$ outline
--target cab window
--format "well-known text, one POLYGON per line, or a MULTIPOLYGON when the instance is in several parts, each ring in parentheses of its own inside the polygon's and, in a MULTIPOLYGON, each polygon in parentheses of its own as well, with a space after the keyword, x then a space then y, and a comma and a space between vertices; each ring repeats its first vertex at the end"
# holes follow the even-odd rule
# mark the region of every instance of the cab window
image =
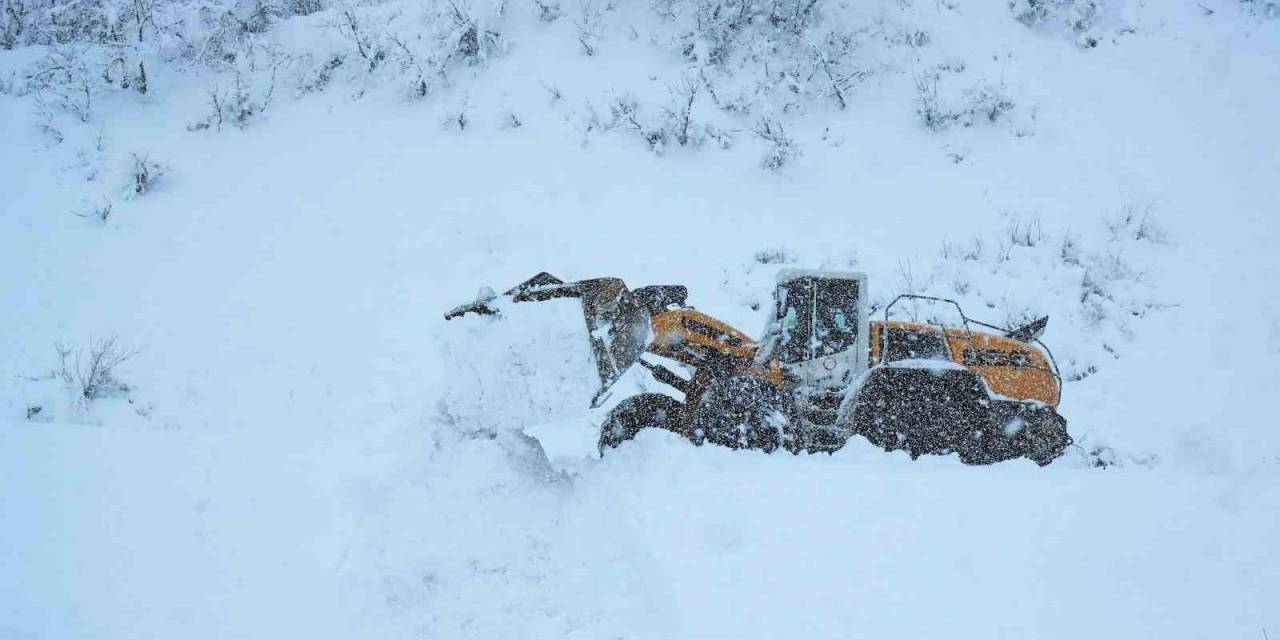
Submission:
POLYGON ((890 326, 887 330, 887 342, 883 362, 893 362, 903 360, 932 359, 949 360, 950 356, 945 338, 940 331, 923 331, 890 326))
POLYGON ((849 350, 855 346, 858 338, 858 303, 859 299, 858 282, 851 280, 824 280, 817 283, 817 294, 815 321, 815 357, 821 357, 849 350))
POLYGON ((798 278, 778 287, 778 315, 780 327, 779 355, 783 363, 795 363, 810 359, 811 347, 810 343, 813 338, 812 321, 814 282, 813 278, 798 278))

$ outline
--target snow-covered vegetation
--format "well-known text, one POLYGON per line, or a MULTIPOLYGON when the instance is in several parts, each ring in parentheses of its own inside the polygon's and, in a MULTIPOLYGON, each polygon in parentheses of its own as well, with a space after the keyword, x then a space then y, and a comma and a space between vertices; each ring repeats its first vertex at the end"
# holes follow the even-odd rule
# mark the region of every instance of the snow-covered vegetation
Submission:
MULTIPOLYGON (((1280 389, 1280 227, 1273 216, 1280 197, 1280 8, 1268 0, 1167 3, 1108 0, 925 1, 891 0, 388 0, 0 0, 0 497, 0 638, 311 638, 1246 637, 1280 634, 1280 429, 1267 401, 1280 389), (955 297, 973 317, 1008 326, 1048 314, 1046 337, 1066 379, 1061 407, 1077 445, 1044 470, 1025 460, 975 469, 947 456, 912 461, 857 440, 830 457, 696 448, 664 432, 646 433, 601 460, 594 452, 601 410, 587 410, 594 380, 578 308, 571 301, 522 306, 503 318, 441 319, 485 284, 500 291, 543 269, 568 280, 616 274, 631 284, 688 284, 692 304, 753 334, 764 321, 775 271, 786 266, 866 271, 877 313, 899 292, 955 297)), ((639 369, 621 381, 613 399, 660 386, 639 369)), ((947 310, 917 305, 900 313, 931 319, 947 310)))

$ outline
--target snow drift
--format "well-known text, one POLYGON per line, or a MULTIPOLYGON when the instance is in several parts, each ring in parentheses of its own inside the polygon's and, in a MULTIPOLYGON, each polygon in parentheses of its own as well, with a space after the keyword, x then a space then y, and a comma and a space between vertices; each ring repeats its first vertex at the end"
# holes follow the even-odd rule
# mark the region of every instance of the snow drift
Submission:
MULTIPOLYGON (((86 28, 72 32, 59 3, 21 0, 0 26, 0 416, 0 636, 21 638, 514 637, 1254 637, 1277 633, 1280 441, 1266 402, 1280 386, 1280 326, 1275 298, 1280 130, 1275 126, 1277 25, 1265 3, 1224 0, 1184 6, 1119 2, 907 3, 811 3, 654 2, 76 3, 86 28), (646 433, 608 458, 595 458, 590 368, 578 310, 571 302, 517 307, 506 319, 445 323, 440 315, 486 284, 500 290, 544 269, 568 280, 615 274, 631 284, 687 284, 691 303, 754 334, 778 267, 857 268, 881 304, 899 291, 955 296, 977 318, 1003 323, 1049 314, 1046 338, 1068 377, 1062 408, 1081 447, 1046 470, 1021 462, 971 469, 948 457, 909 461, 856 442, 833 456, 770 455, 693 447, 664 433, 646 433), (111 335, 128 355, 87 395, 82 366, 111 335)), ((656 387, 642 372, 631 372, 617 393, 656 387)))

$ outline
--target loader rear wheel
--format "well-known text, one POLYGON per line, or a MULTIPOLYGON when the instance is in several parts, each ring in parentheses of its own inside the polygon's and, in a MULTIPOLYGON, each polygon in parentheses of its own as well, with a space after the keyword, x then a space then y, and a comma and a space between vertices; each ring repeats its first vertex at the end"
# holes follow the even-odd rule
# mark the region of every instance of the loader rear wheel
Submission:
POLYGON ((741 375, 718 379, 710 384, 692 415, 695 441, 704 441, 732 448, 751 448, 771 452, 793 439, 795 408, 792 398, 769 380, 755 376, 741 375))
POLYGON ((920 368, 886 368, 876 370, 859 392, 853 411, 852 430, 887 451, 904 450, 914 459, 925 454, 958 454, 966 464, 986 464, 1016 456, 995 449, 1005 440, 992 429, 988 397, 979 379, 970 371, 920 368))
POLYGON ((684 405, 673 397, 655 393, 645 393, 630 397, 622 401, 607 414, 602 425, 598 448, 602 456, 606 449, 617 447, 622 443, 635 437, 641 429, 653 427, 665 429, 686 435, 683 425, 684 405))
POLYGON ((996 423, 1006 435, 1007 443, 1001 447, 1011 453, 1009 457, 1024 456, 1042 466, 1046 466, 1062 455, 1073 442, 1067 430, 1066 420, 1050 407, 1026 403, 1004 402, 995 402, 992 407, 996 423))

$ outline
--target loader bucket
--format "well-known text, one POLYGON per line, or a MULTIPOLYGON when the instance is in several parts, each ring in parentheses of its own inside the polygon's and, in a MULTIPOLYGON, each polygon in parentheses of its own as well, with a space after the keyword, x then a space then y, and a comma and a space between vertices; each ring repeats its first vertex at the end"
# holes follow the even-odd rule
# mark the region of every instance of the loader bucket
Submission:
MULTIPOLYGON (((598 407, 612 386, 640 357, 647 348, 651 339, 650 314, 653 293, 644 288, 633 292, 619 278, 598 278, 566 283, 543 271, 504 293, 514 303, 542 301, 569 297, 580 298, 590 346, 600 383, 591 401, 592 408, 598 407)), ((470 313, 486 315, 501 315, 497 296, 481 296, 474 302, 457 307, 445 315, 446 321, 470 313)))

